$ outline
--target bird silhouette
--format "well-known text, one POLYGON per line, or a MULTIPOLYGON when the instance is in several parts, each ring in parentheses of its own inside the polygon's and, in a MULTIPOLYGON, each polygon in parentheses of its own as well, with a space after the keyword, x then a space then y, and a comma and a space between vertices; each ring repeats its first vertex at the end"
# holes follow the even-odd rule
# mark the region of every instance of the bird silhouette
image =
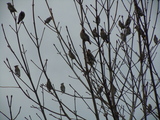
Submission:
POLYGON ((100 23, 100 18, 98 14, 96 17, 96 22, 98 26, 100 23))
POLYGON ((45 25, 46 24, 50 24, 48 23, 52 20, 52 16, 49 17, 45 19, 47 20, 44 20, 45 25))
POLYGON ((131 28, 129 26, 125 28, 124 33, 126 36, 130 34, 131 34, 131 28))
POLYGON ((150 104, 148 104, 148 113, 151 113, 152 111, 152 105, 150 104))
POLYGON ((20 77, 20 70, 18 66, 18 65, 13 66, 15 67, 15 75, 18 77, 20 77))
POLYGON ((60 88, 62 93, 65 93, 65 88, 64 83, 61 83, 61 84, 60 88))
POLYGON ((124 29, 125 27, 125 25, 119 20, 118 24, 121 29, 124 29))
POLYGON ((101 87, 98 87, 98 89, 97 93, 100 94, 101 94, 103 90, 103 86, 99 86, 101 87))
POLYGON ((84 42, 87 41, 91 44, 91 42, 89 37, 85 32, 83 28, 80 33, 80 36, 81 38, 84 42))
POLYGON ((96 62, 95 58, 91 52, 89 48, 87 51, 87 63, 92 66, 94 65, 94 62, 96 62))
POLYGON ((26 14, 22 11, 21 11, 18 18, 18 24, 24 19, 25 15, 26 14))
POLYGON ((131 17, 129 15, 125 23, 125 27, 128 27, 130 25, 131 21, 131 17))
POLYGON ((135 10, 138 16, 144 16, 144 14, 141 8, 139 7, 137 3, 135 3, 135 10))
POLYGON ((108 36, 104 31, 104 29, 102 27, 100 34, 102 39, 108 43, 109 43, 108 36))
POLYGON ((47 82, 46 86, 49 92, 52 90, 50 89, 53 89, 52 85, 50 81, 51 80, 47 80, 47 82))
POLYGON ((122 33, 121 32, 120 36, 123 42, 124 41, 125 43, 126 39, 126 34, 122 33))
POLYGON ((154 39, 153 39, 155 44, 158 44, 159 41, 156 35, 154 35, 154 39))
POLYGON ((99 37, 99 35, 96 29, 96 26, 92 31, 93 36, 95 37, 99 37))
POLYGON ((69 49, 68 54, 71 59, 72 60, 76 58, 72 51, 70 50, 69 49))
POLYGON ((13 5, 11 3, 7 3, 9 11, 12 13, 13 12, 17 12, 13 5))
POLYGON ((145 34, 143 30, 142 30, 140 26, 136 25, 135 28, 139 34, 140 35, 141 35, 144 40, 145 38, 145 34))
POLYGON ((111 92, 114 96, 116 94, 117 90, 117 88, 113 85, 111 88, 111 92))

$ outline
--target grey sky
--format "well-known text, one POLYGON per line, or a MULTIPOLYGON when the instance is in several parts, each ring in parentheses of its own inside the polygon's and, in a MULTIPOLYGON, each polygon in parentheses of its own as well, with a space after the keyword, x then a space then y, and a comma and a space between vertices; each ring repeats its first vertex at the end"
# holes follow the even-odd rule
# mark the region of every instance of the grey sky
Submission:
MULTIPOLYGON (((38 32, 40 38, 44 27, 46 28, 42 43, 41 50, 43 59, 43 63, 47 59, 49 60, 47 69, 48 75, 51 79, 51 81, 54 85, 59 91, 60 83, 64 82, 67 92, 73 93, 73 90, 69 86, 69 84, 73 84, 71 85, 78 88, 76 89, 85 95, 87 95, 85 90, 81 89, 82 87, 77 80, 72 79, 67 75, 75 76, 72 72, 62 59, 57 53, 57 52, 52 44, 56 44, 58 48, 60 46, 56 34, 52 32, 39 20, 38 16, 40 16, 43 20, 50 16, 44 0, 35 0, 35 9, 38 32)), ((81 44, 81 40, 79 36, 79 33, 81 29, 79 20, 72 0, 48 0, 52 9, 56 22, 60 22, 60 26, 62 26, 62 35, 67 41, 66 37, 66 33, 65 26, 67 25, 70 31, 72 37, 76 46, 77 51, 80 51, 82 49, 78 46, 81 44)), ((14 116, 18 111, 18 107, 22 105, 22 110, 20 115, 17 119, 23 119, 29 115, 31 115, 33 119, 37 119, 36 112, 39 113, 37 109, 30 109, 30 105, 34 104, 30 100, 26 98, 20 90, 16 88, 0 88, 0 111, 2 111, 8 115, 8 108, 6 99, 6 95, 13 95, 13 106, 14 116)), ((8 48, 6 43, 1 28, 0 31, 0 63, 0 86, 17 86, 11 74, 6 66, 3 61, 7 58, 9 59, 10 63, 13 67, 18 63, 8 48)), ((14 27, 14 22, 12 17, 8 9, 6 3, 11 1, 1 0, 0 3, 0 12, 1 10, 0 19, 0 23, 3 23, 7 37, 10 43, 17 54, 19 54, 17 47, 16 37, 13 31, 9 26, 10 25, 14 27)), ((20 33, 21 44, 24 44, 25 49, 27 49, 27 55, 30 66, 31 71, 33 79, 37 80, 40 74, 40 72, 33 64, 30 60, 32 60, 39 65, 40 65, 35 47, 32 42, 29 38, 24 29, 22 25, 20 29, 20 33)), ((32 0, 15 0, 14 3, 17 10, 16 16, 20 11, 24 11, 26 14, 24 21, 28 29, 33 33, 32 12, 32 0)), ((88 111, 87 106, 83 107, 83 103, 79 100, 82 105, 78 108, 79 112, 83 114, 89 120, 93 119, 93 116, 88 116, 88 111)), ((71 102, 70 97, 65 95, 61 95, 61 93, 59 93, 60 96, 67 105, 73 107, 73 98, 71 102)), ((154 63, 157 64, 156 69, 160 69, 159 63, 160 57, 158 53, 154 63)), ((118 31, 114 30, 115 34, 111 36, 111 39, 116 41, 118 39, 116 35, 118 31)), ((125 10, 119 7, 119 12, 118 14, 122 15, 125 10)), ((48 104, 49 107, 53 106, 57 106, 54 102, 48 104)), ((49 100, 50 96, 46 93, 47 102, 52 102, 49 100)), ((21 73, 22 78, 25 80, 25 75, 23 71, 21 73)), ((105 21, 107 19, 103 16, 102 12, 102 21, 105 21)), ((159 31, 156 29, 156 33, 160 39, 159 31)), ((46 78, 40 82, 44 84, 46 83, 46 78)), ((91 26, 94 28, 95 23, 91 22, 91 26)), ((128 15, 126 13, 124 16, 126 20, 128 15)), ((0 119, 4 119, 4 118, 0 113, 0 119)), ((88 6, 92 1, 87 1, 88 6)), ((95 46, 89 46, 92 50, 95 46)), ((160 22, 156 25, 160 26, 160 22)), ((157 51, 160 51, 159 47, 157 51)), ((49 117, 50 120, 53 117, 49 117)), ((80 55, 82 56, 82 52, 80 55)), ((89 18, 92 19, 92 17, 89 18)))
MULTIPOLYGON (((69 86, 71 82, 74 87, 78 83, 75 79, 74 81, 67 76, 69 75, 73 76, 73 74, 67 65, 66 65, 53 46, 53 43, 57 45, 59 44, 56 34, 52 32, 47 28, 46 28, 44 36, 42 43, 42 52, 43 62, 45 59, 49 59, 48 63, 50 64, 48 67, 48 75, 51 79, 51 81, 54 85, 56 89, 59 89, 60 83, 64 82, 67 92, 69 91, 73 92, 69 86)), ((72 1, 68 2, 69 1, 50 0, 50 6, 52 8, 55 18, 57 22, 59 21, 62 27, 62 31, 64 31, 64 37, 66 38, 65 26, 67 25, 70 31, 72 36, 77 39, 73 42, 80 44, 82 40, 79 38, 79 34, 80 28, 78 18, 72 1), (74 21, 74 26, 73 24, 74 21)), ((20 90, 16 88, 0 88, 0 94, 1 98, 0 105, 1 110, 5 113, 8 113, 8 108, 6 99, 6 95, 13 95, 13 106, 14 116, 18 111, 19 107, 22 106, 22 110, 20 115, 19 115, 18 119, 23 119, 29 115, 31 115, 33 119, 38 117, 35 114, 36 112, 39 113, 36 109, 30 109, 30 105, 34 103, 27 99, 20 90)), ((1 74, 0 79, 1 83, 0 86, 17 86, 9 71, 3 62, 7 56, 14 70, 14 64, 18 64, 14 57, 6 46, 7 45, 5 41, 2 33, 2 29, 0 29, 1 44, 0 45, 1 49, 0 53, 1 57, 0 62, 0 70, 1 74)), ((19 55, 19 52, 17 48, 17 44, 14 32, 10 29, 9 25, 14 26, 14 22, 12 17, 7 7, 6 3, 11 1, 2 0, 0 3, 0 9, 3 13, 0 18, 1 23, 3 23, 7 37, 15 52, 19 55)), ((37 68, 30 62, 31 58, 35 63, 39 64, 37 53, 34 46, 26 33, 23 27, 21 27, 20 34, 21 42, 27 50, 27 54, 28 60, 31 65, 30 66, 31 71, 35 74, 32 76, 36 81, 40 73, 37 68)), ((33 33, 32 15, 32 11, 31 13, 32 8, 31 3, 32 5, 32 0, 27 1, 23 0, 22 1, 14 1, 15 7, 17 11, 16 15, 18 15, 20 11, 24 11, 26 15, 24 21, 28 29, 33 33)), ((36 19, 38 31, 38 35, 41 36, 42 31, 45 26, 38 18, 39 15, 43 20, 50 16, 44 1, 39 1, 35 1, 35 7, 36 19)), ((66 98, 64 102, 73 106, 68 98, 67 100, 65 95, 61 95, 61 99, 66 98)), ((25 76, 23 71, 21 71, 21 76, 25 76)), ((41 83, 46 83, 46 80, 42 80, 41 83)), ((5 119, 1 114, 0 117, 1 119, 5 119)), ((84 92, 83 90, 78 88, 77 90, 84 92)), ((88 119, 93 116, 87 116, 88 119)), ((50 102, 49 107, 53 104, 50 102)), ((78 110, 83 112, 83 109, 78 110)), ((49 99, 47 95, 46 100, 49 99)), ((53 107, 58 105, 54 104, 53 107)), ((80 84, 79 87, 83 87, 80 84)), ((49 117, 50 119, 53 117, 49 117)), ((25 81, 25 77, 24 78, 25 81)))

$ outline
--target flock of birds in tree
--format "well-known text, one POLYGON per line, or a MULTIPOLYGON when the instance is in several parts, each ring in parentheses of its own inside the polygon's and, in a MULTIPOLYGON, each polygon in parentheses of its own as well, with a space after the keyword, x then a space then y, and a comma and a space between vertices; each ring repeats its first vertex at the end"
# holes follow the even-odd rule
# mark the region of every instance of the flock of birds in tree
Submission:
MULTIPOLYGON (((132 17, 130 16, 129 15, 124 24, 120 19, 118 23, 118 24, 122 31, 122 33, 120 33, 120 37, 122 41, 126 42, 126 37, 131 34, 131 31, 130 24, 132 20, 132 17)), ((94 37, 101 37, 104 42, 109 43, 110 43, 109 39, 108 38, 108 33, 102 28, 101 27, 100 34, 99 36, 98 32, 95 27, 92 31, 93 38, 94 37)), ((96 60, 93 54, 92 54, 90 49, 87 49, 86 51, 87 63, 91 66, 93 66, 96 61, 96 60)), ((90 45, 92 43, 88 34, 86 33, 84 28, 83 27, 80 33, 80 38, 81 38, 83 42, 89 42, 90 45)), ((140 7, 139 7, 137 3, 135 3, 135 12, 138 17, 140 17, 144 16, 144 13, 140 7)), ((140 26, 136 25, 135 28, 139 34, 144 40, 145 38, 145 33, 140 26)), ((18 19, 17 25, 18 24, 22 21, 24 20, 25 14, 22 10, 19 14, 18 19)), ((7 3, 8 7, 9 10, 11 14, 17 12, 17 11, 11 3, 7 3)), ((49 92, 53 89, 52 85, 50 81, 51 80, 47 80, 46 86, 49 92)), ((76 59, 76 57, 70 48, 68 52, 68 54, 71 59, 72 60, 76 59)), ((18 66, 19 65, 15 65, 15 75, 18 77, 20 77, 20 70, 18 66)), ((49 24, 52 19, 52 15, 44 20, 44 24, 49 24)), ((153 40, 156 45, 159 44, 159 40, 160 41, 156 35, 155 34, 153 40)), ((65 93, 65 88, 64 83, 61 83, 61 84, 60 88, 62 93, 65 93)), ((100 18, 98 15, 96 18, 96 24, 100 25, 100 18)), ((101 93, 103 89, 103 88, 101 85, 98 90, 98 93, 101 93)))

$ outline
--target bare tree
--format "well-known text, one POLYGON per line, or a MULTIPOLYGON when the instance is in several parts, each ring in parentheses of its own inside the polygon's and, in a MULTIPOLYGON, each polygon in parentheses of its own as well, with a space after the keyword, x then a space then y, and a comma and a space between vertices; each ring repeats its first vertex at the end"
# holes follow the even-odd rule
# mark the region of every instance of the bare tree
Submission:
MULTIPOLYGON (((48 1, 45 0, 46 6, 50 15, 44 20, 41 16, 35 17, 35 5, 34 0, 32 2, 32 16, 34 33, 30 32, 23 20, 25 18, 25 14, 20 14, 19 19, 15 10, 10 8, 11 13, 16 27, 10 26, 13 31, 14 31, 18 45, 19 55, 13 49, 8 38, 3 24, 1 25, 7 46, 10 50, 19 64, 19 67, 12 64, 11 65, 9 55, 4 62, 10 71, 19 88, 27 98, 31 100, 36 106, 31 107, 41 111, 41 115, 37 114, 40 120, 41 119, 47 120, 49 115, 58 120, 67 119, 71 120, 74 119, 78 120, 83 119, 83 120, 88 119, 78 109, 81 105, 77 104, 79 100, 84 103, 84 109, 88 109, 87 116, 93 116, 93 119, 99 120, 102 119, 126 120, 127 119, 132 120, 137 119, 137 111, 142 114, 141 119, 147 120, 149 115, 158 120, 160 117, 160 97, 158 93, 160 85, 160 79, 158 71, 154 61, 155 61, 160 40, 158 35, 155 34, 158 29, 157 24, 160 20, 160 4, 159 0, 155 1, 132 0, 128 1, 118 0, 96 0, 91 4, 86 4, 84 0, 73 0, 81 28, 77 39, 81 40, 81 45, 76 45, 72 37, 73 33, 70 32, 70 28, 65 27, 66 37, 62 31, 62 27, 59 21, 56 21, 56 18, 48 1), (61 47, 60 49, 56 44, 52 45, 74 74, 71 78, 81 84, 86 92, 85 94, 80 91, 72 83, 68 84, 74 93, 67 92, 64 83, 61 84, 60 89, 57 89, 48 73, 47 67, 52 64, 48 58, 44 58, 41 49, 46 26, 56 37, 61 47), (22 26, 32 42, 38 55, 39 64, 33 61, 35 60, 28 61, 26 46, 21 43, 20 33, 22 26), (68 96, 74 104, 74 109, 64 102, 64 100, 59 96, 62 94, 68 96), (40 73, 36 80, 33 76, 35 74, 31 72, 30 66, 35 66, 40 73), (50 101, 59 105, 48 107, 45 96, 49 92, 50 101), (37 19, 41 20, 41 24, 44 24, 44 28, 39 28, 36 22, 37 19), (21 76, 20 72, 24 72, 27 77, 27 80, 21 76), (38 28, 43 31, 39 37, 38 33, 38 28), (123 8, 124 10, 124 14, 118 11, 123 8), (42 79, 45 79, 46 83, 42 83, 42 79)), ((2 111, 0 112, 9 119, 13 119, 12 114, 8 117, 2 111)), ((16 8, 12 0, 11 6, 16 8)))

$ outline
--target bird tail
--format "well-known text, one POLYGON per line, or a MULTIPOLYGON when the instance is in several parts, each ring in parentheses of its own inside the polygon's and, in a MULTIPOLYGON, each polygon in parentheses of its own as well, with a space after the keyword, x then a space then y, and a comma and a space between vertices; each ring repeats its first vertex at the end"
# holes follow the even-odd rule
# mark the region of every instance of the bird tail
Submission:
POLYGON ((17 24, 18 24, 22 21, 18 20, 17 24))

